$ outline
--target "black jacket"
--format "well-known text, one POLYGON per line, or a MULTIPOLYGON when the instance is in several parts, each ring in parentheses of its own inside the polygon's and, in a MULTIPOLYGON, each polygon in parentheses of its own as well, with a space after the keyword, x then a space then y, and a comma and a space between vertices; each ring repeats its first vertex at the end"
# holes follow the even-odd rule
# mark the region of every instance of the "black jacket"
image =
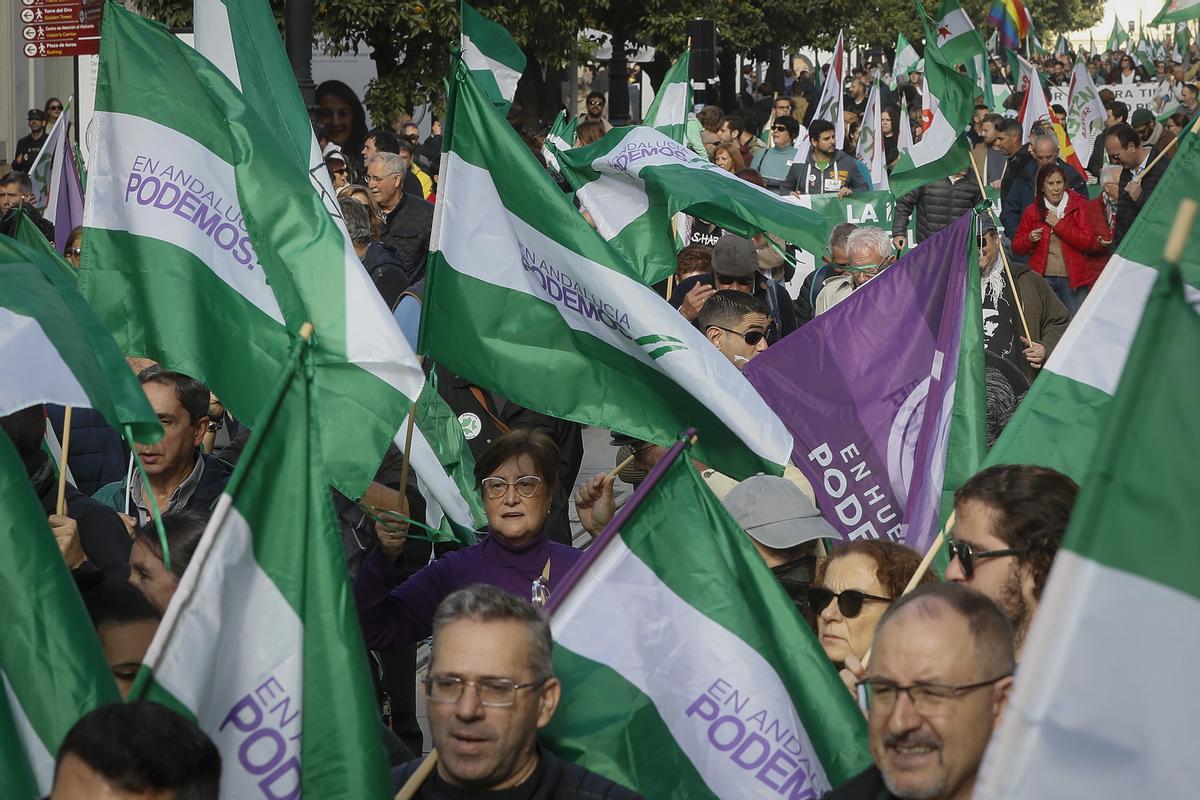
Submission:
POLYGON ((403 265, 410 283, 414 283, 424 277, 431 235, 434 210, 433 205, 418 196, 402 193, 400 201, 396 208, 386 216, 379 240, 392 249, 403 265))
MULTIPOLYGON (((1141 179, 1141 194, 1135 202, 1124 189, 1134 176, 1132 171, 1126 168, 1122 170, 1119 183, 1120 188, 1113 239, 1111 250, 1115 251, 1156 186, 1169 166, 1169 159, 1164 158, 1144 173, 1141 179)), ((1158 153, 1156 148, 1151 147, 1147 163, 1154 160, 1158 153)))
MULTIPOLYGON (((100 413, 92 409, 77 406, 73 411, 69 458, 69 470, 79 490, 90 497, 102 487, 112 482, 123 480, 128 466, 129 450, 120 434, 108 424, 100 413)), ((47 415, 60 442, 63 437, 64 410, 62 406, 46 405, 47 415)))
POLYGON ((855 776, 823 796, 822 800, 900 800, 887 789, 880 772, 876 766, 872 765, 861 773, 855 776))
MULTIPOLYGON (((565 761, 544 748, 539 747, 540 759, 533 775, 523 784, 503 793, 503 797, 518 797, 524 800, 640 800, 642 796, 578 765, 565 761)), ((423 783, 414 797, 423 800, 484 800, 494 795, 486 790, 474 790, 452 787, 441 779, 436 770, 423 783)), ((422 759, 416 759, 392 771, 393 781, 397 791, 420 765, 422 759)))
POLYGON ((392 249, 380 242, 370 242, 361 260, 373 282, 389 309, 394 310, 403 292, 409 288, 410 282, 403 262, 392 249))
POLYGON ((976 206, 982 199, 977 182, 973 175, 966 175, 953 183, 946 177, 928 183, 911 191, 897 200, 893 216, 892 236, 906 236, 909 220, 915 206, 916 210, 916 235, 918 241, 922 241, 946 227, 976 206))
POLYGON ((1022 146, 1017 152, 1007 158, 1002 177, 1000 190, 1002 203, 1008 195, 1014 183, 1021 179, 1028 165, 1034 161, 1026 146, 1022 146))
MULTIPOLYGON (((768 333, 767 344, 773 344, 799 327, 796 316, 795 307, 783 284, 769 279, 757 272, 754 294, 766 303, 774 322, 774 329, 768 333)), ((672 306, 678 309, 689 291, 699 284, 714 285, 712 273, 707 273, 686 278, 677 285, 669 301, 672 306)))

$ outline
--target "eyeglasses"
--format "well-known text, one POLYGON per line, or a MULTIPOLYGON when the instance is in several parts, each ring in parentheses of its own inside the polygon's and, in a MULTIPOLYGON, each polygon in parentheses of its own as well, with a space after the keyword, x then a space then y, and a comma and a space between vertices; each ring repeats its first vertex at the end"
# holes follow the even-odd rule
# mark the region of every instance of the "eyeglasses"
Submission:
POLYGON ((74 248, 69 248, 64 251, 65 256, 73 256, 78 257, 81 255, 82 249, 78 247, 74 248))
POLYGON ((755 346, 769 336, 769 330, 763 331, 754 329, 744 332, 722 327, 723 326, 712 325, 711 327, 715 327, 723 331, 740 336, 744 339, 745 343, 750 346, 755 346))
POLYGON ((603 106, 605 103, 605 101, 600 99, 595 99, 587 101, 587 106, 603 106))
POLYGON ((920 684, 909 686, 901 686, 892 682, 876 678, 870 678, 860 681, 857 685, 866 689, 867 704, 870 710, 888 714, 894 708, 901 693, 907 694, 917 713, 923 716, 937 716, 944 713, 946 705, 974 690, 992 685, 1009 676, 1013 673, 1006 673, 992 679, 971 684, 956 686, 936 684, 920 684))
POLYGON ((428 676, 424 681, 427 697, 430 702, 446 704, 457 703, 462 697, 467 686, 473 686, 479 703, 484 707, 495 708, 511 707, 515 704, 518 690, 538 688, 545 684, 546 678, 536 681, 522 684, 508 679, 498 678, 491 678, 476 680, 465 680, 461 677, 449 675, 428 676))
POLYGON ((844 618, 851 619, 856 617, 861 613, 863 604, 867 600, 878 602, 890 603, 893 599, 873 595, 852 589, 836 593, 824 587, 810 587, 808 591, 809 604, 814 614, 820 614, 836 597, 839 611, 844 618))
POLYGON ((494 476, 482 479, 481 484, 486 496, 490 499, 500 499, 507 495, 509 487, 515 487, 517 494, 522 497, 529 498, 537 494, 544 480, 538 476, 525 475, 519 477, 514 481, 507 481, 502 478, 494 476))
POLYGON ((973 577, 976 560, 999 557, 1023 555, 1026 550, 1012 548, 975 552, 972 546, 968 542, 952 539, 947 546, 950 560, 957 558, 961 564, 965 578, 969 580, 973 577))
POLYGON ((52 105, 48 107, 48 111, 61 111, 63 107, 60 105, 52 105))
POLYGON ((392 172, 381 176, 372 175, 368 173, 365 177, 366 183, 370 184, 379 182, 390 176, 400 174, 396 172, 392 172))
POLYGON ((718 273, 714 273, 714 278, 718 284, 727 285, 737 285, 748 286, 753 285, 755 278, 753 274, 744 276, 731 276, 718 273))
POLYGON ((786 132, 789 130, 787 126, 782 124, 778 125, 773 125, 772 128, 773 131, 779 131, 786 132))

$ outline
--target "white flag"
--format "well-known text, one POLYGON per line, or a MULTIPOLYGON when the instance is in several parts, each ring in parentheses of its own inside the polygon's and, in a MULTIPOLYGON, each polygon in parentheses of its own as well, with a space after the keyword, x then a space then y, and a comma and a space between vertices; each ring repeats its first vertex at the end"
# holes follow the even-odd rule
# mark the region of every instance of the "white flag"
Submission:
POLYGON ((1072 73, 1068 91, 1068 106, 1066 124, 1067 133, 1078 156, 1083 164, 1089 164, 1098 134, 1105 128, 1106 114, 1093 81, 1083 62, 1077 62, 1072 73))
POLYGON ((886 192, 889 188, 881 127, 881 106, 879 85, 876 81, 871 91, 860 128, 856 155, 867 166, 871 177, 872 189, 886 192))

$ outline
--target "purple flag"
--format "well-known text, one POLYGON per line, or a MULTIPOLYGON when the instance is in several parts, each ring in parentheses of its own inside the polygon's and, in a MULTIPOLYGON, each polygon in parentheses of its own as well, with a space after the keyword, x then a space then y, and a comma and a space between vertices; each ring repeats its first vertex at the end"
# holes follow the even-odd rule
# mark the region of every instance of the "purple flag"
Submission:
POLYGON ((793 462, 813 484, 819 506, 832 525, 851 539, 884 538, 913 545, 928 538, 926 528, 937 524, 964 310, 973 215, 969 213, 910 252, 836 306, 757 356, 742 371, 794 435, 793 462), (914 537, 905 536, 911 524, 914 537))
POLYGON ((69 140, 69 130, 65 130, 56 142, 52 158, 49 200, 44 217, 54 225, 54 246, 60 255, 64 254, 67 241, 72 230, 83 224, 83 192, 77 167, 69 140))

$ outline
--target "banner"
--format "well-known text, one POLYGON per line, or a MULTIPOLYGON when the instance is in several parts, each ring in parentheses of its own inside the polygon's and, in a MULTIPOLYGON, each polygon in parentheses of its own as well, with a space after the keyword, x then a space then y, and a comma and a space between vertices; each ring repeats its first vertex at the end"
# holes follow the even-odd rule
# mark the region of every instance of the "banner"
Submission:
MULTIPOLYGON (((1112 91, 1116 100, 1126 103, 1129 107, 1131 114, 1134 109, 1141 108, 1147 108, 1153 111, 1157 111, 1156 100, 1160 95, 1158 83, 1135 83, 1137 84, 1109 85, 1096 85, 1097 92, 1108 90, 1112 91)), ((1048 87, 1052 104, 1060 104, 1068 108, 1069 96, 1069 88, 1067 84, 1048 87)))

